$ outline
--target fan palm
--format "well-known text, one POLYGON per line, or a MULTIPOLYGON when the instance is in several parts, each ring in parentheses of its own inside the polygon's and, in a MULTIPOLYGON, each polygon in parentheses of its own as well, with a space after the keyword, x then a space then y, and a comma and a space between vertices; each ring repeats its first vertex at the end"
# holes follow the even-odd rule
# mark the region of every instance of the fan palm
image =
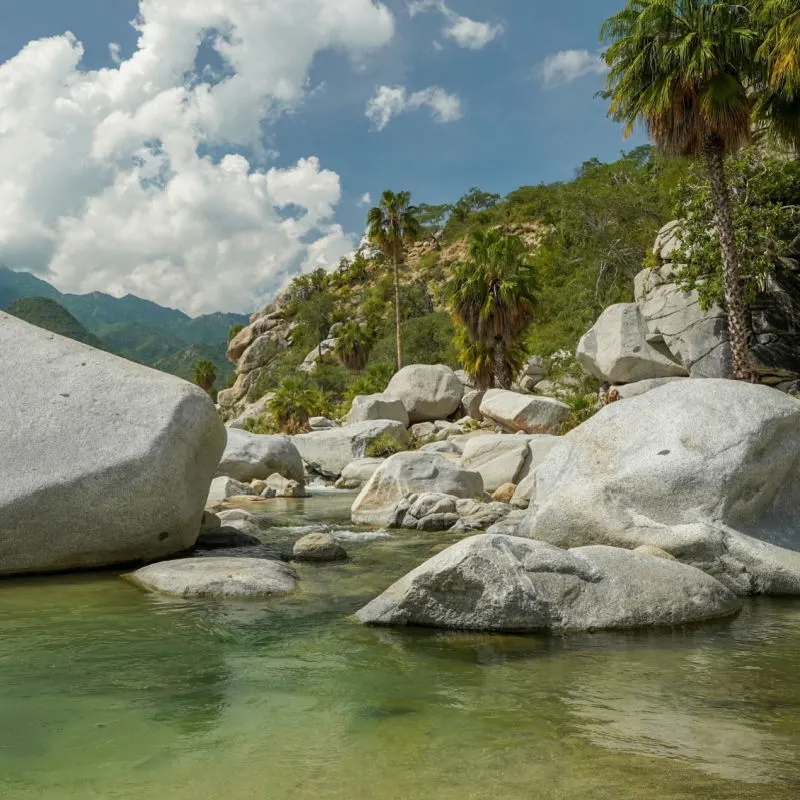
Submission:
POLYGON ((213 362, 207 359, 197 361, 193 366, 192 373, 192 379, 195 384, 203 389, 207 392, 211 391, 216 380, 216 368, 213 362))
POLYGON ((752 379, 749 349, 750 327, 740 273, 740 260, 733 229, 731 196, 723 163, 726 154, 737 150, 749 141, 754 100, 749 88, 760 39, 754 27, 751 12, 745 5, 707 0, 630 0, 625 8, 602 25, 601 38, 609 45, 604 57, 610 69, 605 96, 611 99, 610 116, 626 124, 629 133, 637 122, 643 122, 651 138, 667 153, 703 157, 711 183, 722 256, 724 294, 732 354, 734 379, 752 379))
POLYGON ((790 100, 800 94, 800 0, 755 0, 755 9, 766 28, 764 40, 759 50, 759 56, 769 64, 771 86, 780 87, 790 100))
POLYGON ((337 335, 337 342, 333 354, 349 369, 360 373, 365 368, 373 339, 367 330, 356 322, 352 321, 345 325, 337 335))
POLYGON ((453 277, 446 290, 446 297, 458 329, 457 339, 465 369, 482 389, 496 384, 504 388, 510 388, 514 375, 521 365, 524 356, 520 341, 530 323, 535 304, 535 283, 533 269, 525 263, 526 247, 519 237, 505 235, 498 230, 474 232, 470 242, 467 260, 454 266, 453 277))
POLYGON ((379 205, 369 211, 367 220, 369 240, 382 251, 386 257, 392 260, 394 273, 397 367, 398 371, 403 365, 401 331, 400 293, 399 282, 399 269, 404 259, 406 246, 419 238, 421 234, 421 227, 416 217, 417 208, 411 205, 410 193, 406 191, 396 193, 387 190, 383 194, 379 205))

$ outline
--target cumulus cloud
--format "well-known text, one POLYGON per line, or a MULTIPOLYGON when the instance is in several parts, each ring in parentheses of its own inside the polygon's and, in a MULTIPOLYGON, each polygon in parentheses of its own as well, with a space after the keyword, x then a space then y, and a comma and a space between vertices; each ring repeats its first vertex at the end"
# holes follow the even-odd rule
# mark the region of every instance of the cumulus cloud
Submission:
POLYGON ((367 192, 362 195, 357 204, 358 207, 364 207, 369 206, 372 202, 371 193, 367 192))
POLYGON ((407 88, 400 86, 380 86, 374 97, 368 102, 365 114, 371 121, 376 131, 382 131, 395 116, 406 112, 418 110, 423 107, 428 107, 435 121, 443 124, 457 121, 462 118, 461 102, 457 95, 451 94, 439 87, 432 87, 409 94, 407 88))
POLYGON ((565 50, 549 56, 541 63, 539 70, 544 86, 553 87, 573 82, 579 78, 589 74, 605 74, 607 67, 601 56, 591 53, 585 50, 565 50))
POLYGON ((443 36, 454 40, 459 47, 475 50, 479 50, 504 33, 504 26, 475 20, 458 14, 447 6, 444 0, 416 0, 408 4, 408 11, 412 18, 418 14, 430 12, 438 12, 444 17, 445 23, 442 32, 443 36))
POLYGON ((137 49, 126 59, 115 46, 109 48, 115 66, 97 70, 82 69, 83 47, 71 33, 32 42, 0 68, 0 263, 36 271, 65 291, 82 292, 100 289, 116 294, 133 293, 194 313, 250 309, 298 270, 335 264, 355 243, 332 218, 341 195, 340 178, 311 156, 280 168, 264 166, 271 153, 264 147, 261 129, 305 100, 309 68, 317 52, 334 48, 359 59, 393 38, 393 19, 386 7, 371 0, 273 0, 257 3, 247 0, 171 0, 140 0, 137 49), (221 67, 199 73, 194 69, 200 47, 214 49, 221 67))

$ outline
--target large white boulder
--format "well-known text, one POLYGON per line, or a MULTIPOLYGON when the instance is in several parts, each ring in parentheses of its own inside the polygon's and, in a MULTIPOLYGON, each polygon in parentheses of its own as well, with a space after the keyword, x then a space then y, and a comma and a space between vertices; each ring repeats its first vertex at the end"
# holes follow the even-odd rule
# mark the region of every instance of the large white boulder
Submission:
POLYGON ((530 453, 527 437, 514 435, 489 435, 470 438, 466 442, 460 464, 465 469, 476 471, 482 476, 485 491, 491 493, 506 484, 515 484, 520 480, 530 458, 530 453))
POLYGON ((377 470, 356 499, 351 510, 352 521, 362 524, 371 524, 387 527, 397 524, 398 508, 404 499, 412 495, 435 493, 461 499, 483 499, 484 493, 483 481, 479 473, 461 468, 448 459, 438 454, 417 452, 398 453, 387 459, 377 470))
POLYGON ((0 542, 0 575, 97 567, 130 561, 161 558, 191 547, 198 536, 209 486, 225 443, 225 431, 207 394, 189 383, 92 348, 0 313, 0 542))
POLYGON ((495 422, 507 430, 514 432, 520 431, 531 434, 558 434, 562 422, 569 416, 569 407, 558 400, 548 397, 526 395, 511 391, 499 389, 493 389, 486 392, 480 407, 481 415, 495 422))
POLYGON ((363 458, 352 462, 343 469, 340 479, 336 483, 337 488, 344 489, 361 489, 370 479, 385 460, 384 458, 363 458))
POLYGON ((677 381, 623 402, 613 403, 565 437, 535 471, 535 484, 523 534, 564 547, 598 544, 627 547, 654 545, 713 574, 741 593, 800 594, 800 539, 800 402, 773 389, 739 382, 709 379, 677 381))
POLYGON ((666 347, 649 343, 647 324, 636 303, 613 305, 606 309, 594 325, 580 340, 577 350, 577 359, 583 368, 595 378, 613 383, 629 383, 646 379, 688 375, 686 368, 675 360, 666 347))
POLYGON ((452 369, 442 365, 412 365, 402 369, 393 376, 384 394, 401 400, 407 412, 411 423, 441 420, 445 419, 458 410, 464 393, 464 387, 452 369))
POLYGON ((228 430, 228 440, 223 456, 217 469, 217 474, 229 476, 241 481, 247 482, 257 479, 265 479, 276 473, 288 479, 303 482, 304 478, 304 470, 302 458, 290 437, 281 435, 262 435, 250 433, 244 430, 232 428, 228 430))
POLYGON ((228 476, 218 476, 212 480, 207 494, 206 505, 222 502, 232 497, 251 495, 255 496, 256 492, 248 485, 228 476))
POLYGON ((168 595, 186 598, 228 597, 239 598, 259 598, 290 593, 296 586, 296 574, 292 568, 281 562, 263 559, 236 557, 201 557, 176 560, 151 564, 124 577, 144 589, 168 595))
POLYGON ((331 479, 338 479, 348 464, 355 460, 364 458, 369 444, 383 436, 389 437, 395 441, 399 447, 406 447, 408 443, 408 431, 402 423, 389 420, 375 420, 352 424, 333 429, 317 431, 293 437, 293 441, 310 471, 331 479))
POLYGON ((484 534, 464 539, 407 574, 355 615, 360 622, 377 625, 411 625, 464 630, 524 632, 539 631, 625 629, 681 625, 734 615, 742 605, 735 595, 716 579, 690 566, 649 555, 611 547, 597 546, 565 551, 544 543, 496 534, 484 534))
POLYGON ((355 397, 346 419, 349 424, 373 420, 393 420, 401 423, 407 428, 409 424, 409 417, 402 400, 383 394, 374 394, 372 395, 363 395, 355 397))

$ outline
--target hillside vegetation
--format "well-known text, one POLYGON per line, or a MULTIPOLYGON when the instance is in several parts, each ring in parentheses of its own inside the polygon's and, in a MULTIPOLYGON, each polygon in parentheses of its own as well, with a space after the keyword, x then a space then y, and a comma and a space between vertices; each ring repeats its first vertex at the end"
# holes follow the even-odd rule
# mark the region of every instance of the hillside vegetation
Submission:
POLYGON ((16 300, 9 305, 6 312, 22 320, 60 335, 99 349, 108 349, 104 343, 86 329, 78 320, 56 301, 45 297, 35 297, 16 300))

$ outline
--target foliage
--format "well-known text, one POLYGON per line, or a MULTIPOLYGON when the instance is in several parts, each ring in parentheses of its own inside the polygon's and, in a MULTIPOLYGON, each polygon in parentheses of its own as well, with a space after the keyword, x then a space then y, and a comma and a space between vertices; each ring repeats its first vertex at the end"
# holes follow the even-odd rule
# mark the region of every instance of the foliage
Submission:
POLYGON ((764 30, 763 40, 758 55, 767 66, 770 85, 780 90, 791 99, 796 99, 800 94, 800 2, 796 0, 757 0, 754 4, 764 30))
MULTIPOLYGON (((768 275, 783 266, 792 268, 800 252, 800 162, 767 155, 762 150, 751 148, 728 160, 727 172, 732 189, 734 230, 741 263, 746 298, 750 300, 763 288, 768 275)), ((684 265, 678 271, 679 282, 686 291, 697 290, 704 309, 723 300, 720 242, 714 227, 714 208, 708 178, 698 169, 694 169, 679 184, 675 193, 677 214, 684 220, 681 229, 682 246, 674 256, 675 262, 684 265)))
POLYGON ((322 392, 307 379, 299 377, 292 377, 283 381, 267 404, 268 411, 273 417, 278 428, 281 432, 293 435, 307 431, 310 418, 314 416, 323 415, 327 409, 327 402, 322 392))
POLYGON ((393 366, 388 363, 383 362, 369 365, 363 373, 350 384, 343 398, 349 407, 357 396, 377 394, 384 392, 388 385, 394 372, 393 366))
POLYGON ((78 320, 56 301, 45 297, 33 297, 16 300, 7 308, 6 312, 33 325, 99 349, 108 349, 105 344, 87 330, 78 320))
POLYGON ((472 235, 467 262, 454 266, 453 277, 445 294, 455 321, 460 328, 459 342, 465 367, 481 389, 497 384, 507 389, 524 361, 524 352, 518 344, 530 324, 536 301, 534 272, 528 263, 525 245, 519 237, 503 235, 498 229, 472 235))
POLYGON ((216 368, 213 362, 207 359, 203 359, 195 363, 192 369, 192 381, 207 392, 211 391, 216 380, 216 368))
POLYGON ((351 321, 343 326, 337 335, 337 341, 334 354, 348 369, 360 372, 365 368, 373 340, 368 330, 356 321, 351 321))
MULTIPOLYGON (((454 342, 455 329, 449 315, 443 312, 438 312, 406 321, 401 324, 401 332, 407 363, 412 364, 445 364, 455 368, 460 367, 458 355, 454 342)), ((370 355, 369 365, 389 365, 394 363, 392 356, 394 340, 393 333, 389 330, 377 339, 370 355)))
POLYGON ((381 434, 367 445, 365 452, 366 457, 373 458, 386 458, 408 449, 400 444, 394 436, 387 432, 381 434))
POLYGON ((231 341, 246 327, 241 323, 237 323, 230 328, 227 339, 229 343, 231 341))
POLYGON ((564 435, 588 420, 597 413, 598 407, 598 393, 576 393, 567 394, 561 398, 562 402, 569 406, 570 410, 569 416, 561 425, 561 434, 564 435))

